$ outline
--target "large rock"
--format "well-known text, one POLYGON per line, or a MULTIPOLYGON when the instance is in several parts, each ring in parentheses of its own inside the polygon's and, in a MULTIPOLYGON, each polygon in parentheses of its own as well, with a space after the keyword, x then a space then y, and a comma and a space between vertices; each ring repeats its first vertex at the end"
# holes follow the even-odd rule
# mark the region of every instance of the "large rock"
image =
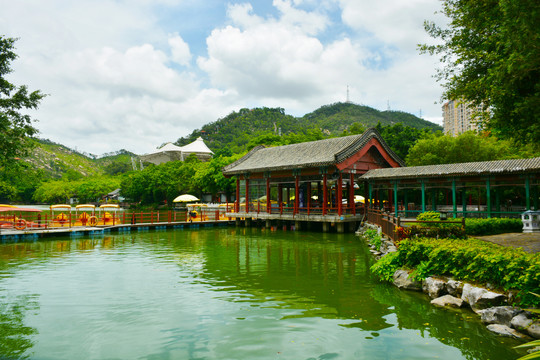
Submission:
POLYGON ((463 307, 465 303, 462 299, 454 297, 455 296, 449 295, 444 295, 431 301, 431 304, 441 307, 450 307, 459 308, 463 307))
POLYGON ((428 277, 423 281, 422 286, 423 291, 427 293, 433 299, 438 298, 445 294, 446 294, 446 285, 445 287, 446 282, 444 280, 438 279, 432 277, 428 277))
POLYGON ((393 275, 393 281, 394 285, 401 289, 421 291, 422 290, 422 286, 421 282, 410 279, 409 275, 411 274, 408 271, 404 270, 397 270, 393 275))
POLYGON ((536 339, 540 339, 540 320, 535 320, 527 329, 528 334, 532 337, 536 339))
POLYGON ((481 319, 484 323, 491 324, 498 324, 505 325, 511 328, 511 322, 514 317, 519 314, 522 310, 518 308, 510 306, 501 306, 499 307, 493 307, 481 310, 481 319))
POLYGON ((530 338, 526 335, 521 333, 505 325, 495 324, 491 324, 487 326, 487 329, 501 336, 510 337, 520 339, 528 339, 530 338))
POLYGON ((451 279, 447 281, 446 288, 448 293, 453 296, 457 297, 461 297, 464 284, 463 283, 463 282, 451 279))
POLYGON ((484 288, 476 287, 470 284, 464 284, 463 290, 461 298, 470 305, 473 311, 477 312, 480 310, 496 306, 502 305, 506 300, 506 296, 502 294, 496 293, 488 290, 484 288))
POLYGON ((528 327, 532 324, 533 321, 528 316, 526 312, 523 312, 518 314, 511 319, 511 326, 515 329, 521 332, 526 332, 528 327))

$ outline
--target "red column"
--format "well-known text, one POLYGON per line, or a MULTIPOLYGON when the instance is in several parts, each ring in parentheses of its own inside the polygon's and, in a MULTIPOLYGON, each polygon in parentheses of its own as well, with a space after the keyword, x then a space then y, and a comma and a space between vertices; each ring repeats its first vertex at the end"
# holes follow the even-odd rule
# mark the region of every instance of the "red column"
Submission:
POLYGON ((237 214, 240 210, 240 179, 241 178, 237 177, 236 182, 236 196, 235 211, 237 214))
POLYGON ((282 184, 278 184, 278 206, 281 208, 283 200, 282 194, 283 190, 282 188, 282 184))
POLYGON ((245 211, 246 213, 249 212, 249 180, 246 176, 245 183, 245 211))
POLYGON ((354 192, 354 175, 352 172, 350 175, 349 198, 349 205, 352 209, 352 212, 354 216, 356 213, 355 197, 354 192))
POLYGON ((311 181, 307 183, 307 212, 308 216, 310 214, 311 200, 311 181))
POLYGON ((342 214, 342 175, 340 171, 338 181, 336 187, 337 187, 336 192, 337 201, 338 209, 338 215, 341 216, 342 214))
POLYGON ((266 185, 266 199, 267 213, 271 213, 271 207, 270 190, 270 178, 267 178, 266 185))
POLYGON ((295 214, 299 212, 299 177, 298 174, 295 178, 295 199, 294 208, 295 208, 294 212, 295 214))
POLYGON ((327 175, 326 172, 323 176, 323 215, 326 215, 327 209, 327 201, 328 203, 327 196, 328 196, 327 191, 327 175))

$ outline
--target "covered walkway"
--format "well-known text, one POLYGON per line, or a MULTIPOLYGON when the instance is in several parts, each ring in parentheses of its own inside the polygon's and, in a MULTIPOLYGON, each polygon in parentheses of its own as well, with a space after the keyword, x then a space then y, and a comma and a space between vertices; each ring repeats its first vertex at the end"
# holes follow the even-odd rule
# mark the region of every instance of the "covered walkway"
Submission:
POLYGON ((396 217, 414 217, 419 213, 431 210, 441 212, 453 217, 519 217, 523 211, 539 209, 540 158, 476 162, 370 170, 359 178, 367 184, 366 193, 371 208, 379 209, 392 214, 396 217))

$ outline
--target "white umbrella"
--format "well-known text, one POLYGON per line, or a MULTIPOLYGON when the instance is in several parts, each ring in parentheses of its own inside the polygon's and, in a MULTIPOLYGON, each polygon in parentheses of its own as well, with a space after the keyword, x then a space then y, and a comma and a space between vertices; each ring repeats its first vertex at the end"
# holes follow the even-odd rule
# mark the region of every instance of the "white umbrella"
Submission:
POLYGON ((361 203, 365 202, 365 198, 364 197, 359 195, 355 195, 354 198, 355 203, 358 202, 363 202, 361 203))
POLYGON ((196 197, 192 195, 188 194, 184 194, 177 197, 172 201, 175 202, 185 202, 198 201, 200 200, 196 197))

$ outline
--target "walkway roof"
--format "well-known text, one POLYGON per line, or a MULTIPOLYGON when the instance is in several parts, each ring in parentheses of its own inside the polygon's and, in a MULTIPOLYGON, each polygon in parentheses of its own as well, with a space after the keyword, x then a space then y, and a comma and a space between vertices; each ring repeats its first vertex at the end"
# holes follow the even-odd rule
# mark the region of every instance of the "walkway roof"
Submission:
POLYGON ((393 179, 414 178, 458 176, 472 176, 496 174, 508 174, 521 173, 540 172, 540 157, 535 158, 523 159, 498 160, 494 161, 475 162, 421 166, 395 168, 373 169, 361 176, 361 179, 368 180, 380 180, 393 179))
POLYGON ((342 137, 275 147, 268 147, 260 146, 253 148, 250 152, 240 159, 233 163, 223 168, 223 174, 229 176, 249 172, 257 172, 287 170, 302 168, 311 168, 338 164, 352 156, 360 150, 372 139, 377 139, 387 153, 399 164, 403 166, 403 161, 393 152, 382 138, 376 129, 372 128, 360 135, 354 135, 342 137))

